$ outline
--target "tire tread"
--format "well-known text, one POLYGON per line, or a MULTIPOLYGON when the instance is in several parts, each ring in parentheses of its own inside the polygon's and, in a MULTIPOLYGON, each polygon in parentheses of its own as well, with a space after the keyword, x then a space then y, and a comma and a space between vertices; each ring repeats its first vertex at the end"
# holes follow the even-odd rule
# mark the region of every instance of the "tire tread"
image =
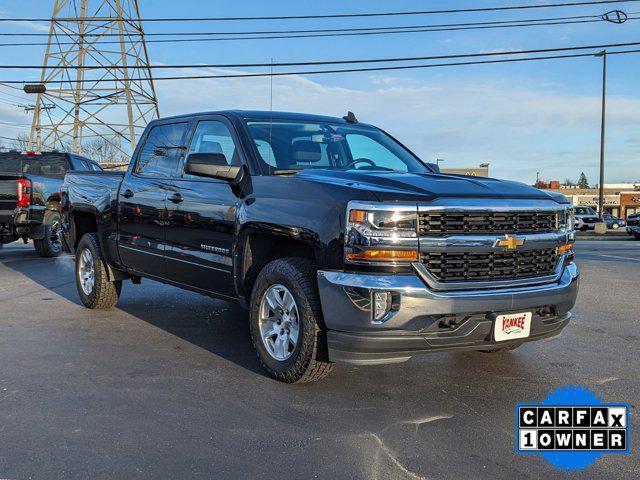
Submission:
MULTIPOLYGON (((259 275, 254 288, 254 294, 263 278, 274 271, 289 278, 303 291, 314 318, 312 335, 302 335, 302 339, 306 344, 301 348, 301 352, 306 346, 307 355, 300 354, 293 365, 285 372, 276 371, 263 361, 261 354, 257 354, 261 364, 274 378, 287 383, 305 383, 317 381, 325 377, 331 373, 336 364, 329 362, 326 338, 326 334, 322 327, 322 313, 315 275, 316 271, 312 262, 304 258, 292 257, 272 261, 263 268, 259 275)), ((252 302, 260 301, 252 297, 252 302)), ((250 323, 253 329, 253 322, 250 323)))
MULTIPOLYGON (((107 270, 104 264, 104 260, 98 239, 96 234, 85 234, 78 245, 77 256, 83 249, 83 243, 88 243, 93 252, 94 257, 95 279, 93 295, 89 296, 85 295, 81 288, 77 279, 79 293, 83 303, 87 308, 94 309, 109 309, 115 306, 118 302, 121 290, 122 282, 118 281, 114 282, 109 281, 107 270)), ((76 277, 77 275, 77 265, 76 267, 76 277)))

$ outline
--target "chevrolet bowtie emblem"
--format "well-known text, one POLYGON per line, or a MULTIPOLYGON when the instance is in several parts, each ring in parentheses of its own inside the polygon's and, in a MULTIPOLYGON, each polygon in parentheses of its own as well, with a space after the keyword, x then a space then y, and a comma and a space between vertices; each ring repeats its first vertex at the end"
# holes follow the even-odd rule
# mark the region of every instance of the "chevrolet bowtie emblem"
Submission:
POLYGON ((518 238, 514 236, 505 235, 505 238, 496 240, 496 245, 494 246, 504 247, 508 250, 514 250, 518 247, 523 245, 525 243, 525 239, 518 238))

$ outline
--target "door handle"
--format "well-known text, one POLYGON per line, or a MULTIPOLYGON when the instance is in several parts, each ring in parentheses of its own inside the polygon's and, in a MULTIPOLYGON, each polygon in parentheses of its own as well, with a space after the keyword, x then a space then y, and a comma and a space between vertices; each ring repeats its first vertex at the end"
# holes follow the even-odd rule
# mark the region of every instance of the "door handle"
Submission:
POLYGON ((134 196, 134 192, 132 190, 128 189, 126 189, 122 194, 123 197, 127 199, 128 199, 134 196))
POLYGON ((167 199, 170 201, 176 204, 182 203, 184 201, 184 197, 179 193, 175 193, 167 199))

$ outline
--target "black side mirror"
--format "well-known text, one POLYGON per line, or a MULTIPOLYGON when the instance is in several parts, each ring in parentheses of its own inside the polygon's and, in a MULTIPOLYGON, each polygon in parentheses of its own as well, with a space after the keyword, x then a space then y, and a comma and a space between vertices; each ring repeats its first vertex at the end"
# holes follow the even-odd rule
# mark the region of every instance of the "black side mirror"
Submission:
POLYGON ((192 153, 187 156, 185 167, 185 173, 196 176, 219 179, 224 180, 233 184, 237 184, 241 181, 243 174, 243 170, 242 166, 234 166, 228 165, 225 155, 221 153, 192 153))
POLYGON ((440 169, 438 164, 434 163, 426 163, 427 167, 434 173, 441 173, 440 169))

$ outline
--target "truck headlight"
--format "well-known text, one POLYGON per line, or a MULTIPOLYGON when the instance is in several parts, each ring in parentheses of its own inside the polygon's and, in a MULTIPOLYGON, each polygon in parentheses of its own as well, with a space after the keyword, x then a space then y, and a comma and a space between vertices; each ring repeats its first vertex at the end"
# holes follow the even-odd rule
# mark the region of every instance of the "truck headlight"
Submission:
POLYGON ((563 216, 561 213, 560 224, 560 230, 564 232, 572 232, 575 228, 575 224, 574 213, 573 209, 565 209, 563 216))
POLYGON ((376 263, 389 264, 412 262, 418 260, 417 215, 417 207, 400 207, 396 209, 384 209, 376 210, 374 205, 366 205, 367 209, 358 205, 348 209, 345 240, 345 261, 352 263, 376 263))

